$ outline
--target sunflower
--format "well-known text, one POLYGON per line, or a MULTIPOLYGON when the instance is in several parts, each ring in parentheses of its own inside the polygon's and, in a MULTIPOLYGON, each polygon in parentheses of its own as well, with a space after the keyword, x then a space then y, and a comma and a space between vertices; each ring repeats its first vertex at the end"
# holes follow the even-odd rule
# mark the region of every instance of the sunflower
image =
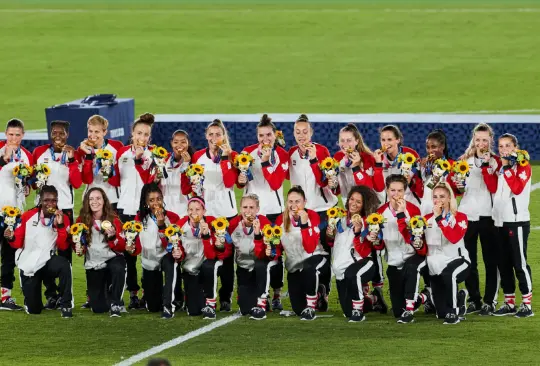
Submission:
POLYGON ((271 225, 267 224, 263 227, 263 233, 266 238, 272 238, 274 231, 271 225))
POLYGON ((371 213, 367 218, 367 223, 371 225, 379 225, 383 223, 384 222, 384 218, 381 214, 377 213, 371 213))
POLYGON ((284 138, 284 136, 283 131, 279 130, 277 132, 276 130, 275 136, 276 134, 276 138, 284 138))
POLYGON ((14 208, 15 212, 15 216, 20 216, 21 214, 21 210, 19 208, 15 207, 14 208))
POLYGON ((339 212, 338 208, 334 207, 331 208, 327 210, 327 215, 329 218, 333 218, 337 217, 339 212))
POLYGON ((468 162, 464 160, 459 160, 455 165, 454 170, 458 173, 462 175, 465 175, 469 173, 469 166, 468 162))
POLYGON ((439 165, 439 167, 445 171, 449 171, 451 168, 451 167, 450 163, 446 160, 439 159, 434 162, 439 165))
POLYGON ((72 225, 70 229, 70 233, 71 235, 75 235, 82 231, 82 228, 79 223, 75 223, 77 224, 72 225))
POLYGON ((165 236, 170 237, 175 234, 175 229, 173 227, 169 226, 169 228, 168 226, 164 232, 165 236))
POLYGON ((107 150, 103 150, 102 155, 104 159, 108 160, 112 159, 113 156, 111 152, 107 150))
POLYGON ((15 166, 13 170, 13 175, 16 176, 18 175, 20 169, 19 166, 15 166))
POLYGON ((13 207, 11 208, 7 211, 7 215, 11 217, 12 217, 16 216, 16 212, 14 208, 13 207))
POLYGON ((228 220, 224 217, 220 217, 212 221, 212 225, 216 231, 218 230, 222 231, 226 229, 227 228, 229 224, 228 220))
POLYGON ((334 159, 331 157, 327 157, 322 161, 320 165, 321 169, 328 170, 332 169, 334 166, 334 159))
POLYGON ((153 150, 152 151, 153 155, 160 158, 165 158, 168 154, 167 150, 165 148, 161 147, 154 146, 153 150))
POLYGON ((346 217, 347 215, 347 210, 346 210, 343 208, 339 208, 339 215, 342 217, 346 217))
POLYGON ((412 153, 408 152, 406 153, 401 153, 399 156, 398 160, 406 164, 407 164, 411 165, 415 163, 416 159, 416 158, 412 153))
POLYGON ((275 226, 273 229, 274 236, 279 237, 281 237, 283 232, 280 226, 275 226))
POLYGON ((414 217, 410 220, 410 226, 413 227, 417 227, 418 223, 419 222, 417 217, 416 216, 414 217))
POLYGON ((48 176, 51 172, 49 167, 47 165, 43 164, 41 168, 43 169, 41 169, 44 174, 48 176))
POLYGON ((140 233, 142 231, 143 227, 141 223, 136 221, 134 221, 132 225, 133 231, 138 232, 136 233, 140 233))
POLYGON ((528 165, 529 164, 528 160, 523 159, 523 161, 522 159, 519 163, 519 165, 523 167, 528 165))
POLYGON ((204 173, 204 167, 198 164, 191 164, 188 169, 187 174, 188 176, 199 175, 203 175, 204 173))
POLYGON ((124 224, 122 228, 124 231, 128 231, 131 230, 132 226, 132 225, 131 221, 129 221, 125 223, 124 224))
POLYGON ((252 160, 253 159, 250 155, 245 152, 241 152, 243 153, 238 154, 235 159, 235 165, 245 165, 249 164, 252 160))

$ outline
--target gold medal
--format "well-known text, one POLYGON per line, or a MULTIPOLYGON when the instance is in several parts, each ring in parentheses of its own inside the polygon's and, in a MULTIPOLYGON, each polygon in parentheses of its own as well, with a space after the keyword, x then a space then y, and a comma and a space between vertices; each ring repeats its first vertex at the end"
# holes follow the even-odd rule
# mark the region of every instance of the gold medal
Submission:
POLYGON ((105 231, 106 231, 112 228, 112 223, 109 221, 106 220, 101 222, 101 229, 105 231))
POLYGON ((55 208, 49 207, 48 209, 47 207, 47 212, 51 214, 52 214, 56 213, 57 209, 55 208))

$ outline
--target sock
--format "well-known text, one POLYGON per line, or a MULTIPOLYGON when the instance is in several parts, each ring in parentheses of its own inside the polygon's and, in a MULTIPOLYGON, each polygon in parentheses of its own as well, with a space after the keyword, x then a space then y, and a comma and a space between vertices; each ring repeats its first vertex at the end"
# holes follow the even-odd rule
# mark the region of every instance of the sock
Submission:
POLYGON ((380 281, 382 282, 375 282, 377 283, 372 282, 373 289, 374 288, 378 288, 382 290, 384 283, 385 282, 380 281))
POLYGON ((216 298, 211 299, 207 298, 206 301, 206 305, 212 307, 214 310, 216 307, 216 298))
POLYGON ((352 300, 352 306, 353 310, 356 310, 363 311, 364 299, 360 300, 352 300))
POLYGON ((422 304, 423 304, 427 301, 427 297, 424 293, 420 293, 418 296, 417 301, 418 301, 422 304))
POLYGON ((138 295, 138 291, 130 291, 130 297, 137 297, 138 295))
POLYGON ((515 293, 513 294, 506 294, 504 295, 505 299, 505 303, 512 306, 513 307, 515 307, 515 293))
POLYGON ((528 294, 522 296, 522 303, 526 305, 530 308, 531 306, 532 296, 532 292, 528 294))
POLYGON ((266 306, 267 300, 266 298, 261 298, 259 297, 257 301, 257 306, 265 310, 266 310, 266 306))
POLYGON ((364 296, 369 294, 370 287, 368 283, 366 283, 362 285, 363 288, 363 292, 364 296))
POLYGON ((307 307, 313 308, 314 309, 316 307, 317 297, 318 299, 317 295, 313 296, 306 295, 307 307))
POLYGON ((415 300, 406 299, 406 310, 409 311, 414 311, 415 304, 415 300))
POLYGON ((376 298, 378 297, 372 294, 369 294, 364 297, 366 297, 370 300, 372 304, 375 304, 376 303, 378 298, 376 298))
POLYGON ((6 288, 2 287, 1 290, 1 302, 4 302, 8 300, 11 296, 11 289, 6 288))

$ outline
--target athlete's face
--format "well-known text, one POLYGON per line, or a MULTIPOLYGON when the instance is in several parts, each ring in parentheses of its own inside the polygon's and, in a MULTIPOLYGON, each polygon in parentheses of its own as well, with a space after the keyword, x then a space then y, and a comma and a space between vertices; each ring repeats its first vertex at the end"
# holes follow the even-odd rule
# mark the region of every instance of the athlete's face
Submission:
POLYGON ((506 157, 513 153, 516 149, 516 147, 511 138, 502 138, 500 139, 499 140, 499 155, 502 157, 506 157))
POLYGON ((267 126, 263 127, 259 127, 257 130, 258 140, 259 144, 264 145, 269 145, 274 146, 276 138, 275 134, 272 128, 267 126))
POLYGON ((151 128, 149 125, 142 123, 138 123, 134 128, 132 134, 133 141, 135 145, 143 146, 147 146, 150 140, 151 134, 151 128))
POLYGON ((348 210, 351 215, 360 213, 363 207, 363 196, 359 193, 353 193, 348 201, 347 200, 348 206, 348 210))
POLYGON ((299 193, 295 192, 290 192, 287 198, 287 206, 289 210, 291 213, 295 214, 299 211, 304 209, 305 205, 305 199, 299 193))
POLYGON ((303 145, 308 143, 312 141, 311 140, 313 133, 311 129, 310 124, 306 122, 297 122, 294 127, 294 136, 296 141, 299 146, 303 148, 303 145))
POLYGON ((240 211, 242 216, 244 220, 248 220, 248 217, 252 218, 256 217, 259 211, 259 206, 255 200, 248 198, 244 198, 241 202, 241 206, 240 211))
POLYGON ((444 153, 444 145, 440 144, 437 140, 433 139, 430 139, 426 140, 426 151, 428 155, 432 155, 436 157, 436 158, 440 158, 443 157, 444 153))
POLYGON ((22 128, 18 127, 10 127, 6 129, 6 144, 12 146, 16 147, 20 146, 22 140, 24 136, 24 132, 22 128))
POLYGON ((146 202, 151 211, 154 212, 159 209, 163 209, 163 199, 162 195, 158 192, 152 192, 150 193, 149 193, 146 199, 146 202))
POLYGON ((398 152, 400 142, 401 142, 399 138, 396 137, 393 131, 383 131, 380 135, 380 140, 381 146, 386 148, 386 150, 389 154, 396 155, 398 152))
POLYGON ((93 190, 89 195, 89 202, 90 208, 93 213, 101 213, 103 209, 104 204, 104 200, 101 192, 96 190, 93 190))

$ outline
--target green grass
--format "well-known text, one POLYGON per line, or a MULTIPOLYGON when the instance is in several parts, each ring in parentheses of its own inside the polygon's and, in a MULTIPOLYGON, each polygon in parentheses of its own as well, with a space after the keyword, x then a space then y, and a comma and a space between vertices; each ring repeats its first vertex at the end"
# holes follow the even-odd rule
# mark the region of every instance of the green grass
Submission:
MULTIPOLYGON (((332 112, 336 113, 535 109, 540 105, 538 66, 540 60, 538 12, 398 12, 389 10, 470 8, 497 9, 533 8, 540 12, 538 1, 322 1, 186 1, 80 1, 0 1, 0 68, 4 87, 0 89, 4 120, 16 116, 26 121, 28 128, 44 128, 44 107, 95 93, 110 92, 136 99, 136 112, 181 113, 332 112)), ((266 321, 254 323, 244 318, 162 353, 176 364, 219 362, 225 364, 345 364, 363 362, 374 364, 456 364, 501 364, 518 358, 522 364, 536 364, 538 352, 533 346, 540 325, 537 317, 525 320, 470 317, 457 327, 443 327, 440 321, 419 314, 415 325, 398 327, 390 316, 368 314, 368 321, 358 326, 347 324, 341 316, 334 291, 330 299, 333 318, 321 319, 309 324, 271 314, 266 321)), ((73 268, 77 309, 73 320, 64 322, 56 311, 37 316, 0 312, 0 328, 3 332, 1 364, 46 365, 94 365, 111 364, 207 324, 200 319, 189 319, 182 313, 170 322, 161 321, 158 315, 137 311, 117 320, 78 309, 84 299, 85 281, 82 261, 76 258, 73 268)), ((539 230, 530 233, 529 258, 534 278, 540 267, 539 230)), ((534 192, 531 201, 532 226, 540 226, 540 193, 534 192)), ((540 179, 540 169, 535 165, 533 181, 540 179)), ((17 288, 14 295, 22 302, 22 295, 17 288)))

